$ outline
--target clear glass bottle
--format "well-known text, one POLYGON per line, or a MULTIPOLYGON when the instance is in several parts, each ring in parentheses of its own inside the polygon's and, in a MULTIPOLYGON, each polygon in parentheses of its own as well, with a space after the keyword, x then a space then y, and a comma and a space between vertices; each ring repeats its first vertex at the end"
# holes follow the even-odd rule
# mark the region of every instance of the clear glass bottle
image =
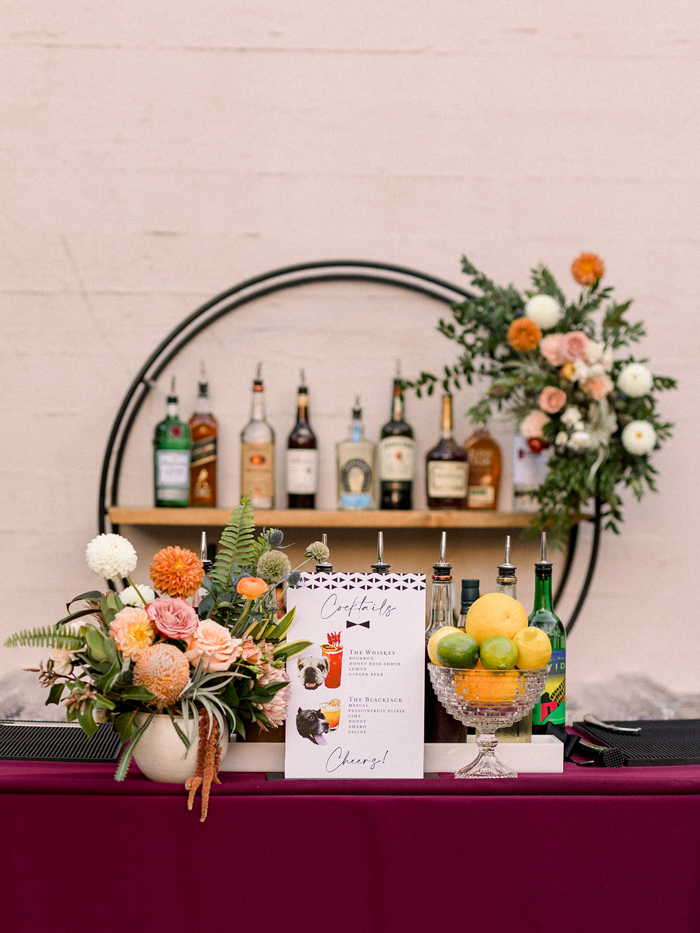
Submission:
POLYGON ((204 362, 200 364, 200 378, 198 386, 198 394, 194 412, 189 422, 192 445, 190 472, 190 507, 217 507, 217 446, 218 424, 210 410, 208 394, 208 382, 206 378, 204 362))
POLYGON ((403 386, 398 363, 397 370, 393 385, 391 420, 382 427, 379 445, 380 508, 388 510, 410 510, 412 506, 412 494, 415 454, 415 444, 412 427, 405 421, 404 411, 403 386))
POLYGON ((511 551, 511 536, 507 534, 505 542, 505 549, 504 562, 498 567, 497 584, 496 592, 506 594, 517 600, 517 586, 516 567, 510 563, 511 551))
POLYGON ((289 509, 314 509, 318 482, 318 460, 317 439, 309 423, 308 392, 303 369, 297 395, 297 419, 287 441, 286 464, 286 484, 289 509))
POLYGON ((251 494, 253 508, 270 509, 274 508, 275 472, 274 467, 275 450, 274 445, 274 431, 266 419, 264 387, 261 375, 261 364, 259 364, 253 386, 251 412, 251 417, 241 433, 241 495, 251 494))
POLYGON ((376 445, 363 437, 364 429, 362 418, 361 394, 358 388, 352 413, 352 424, 349 438, 336 444, 337 468, 337 505, 340 510, 367 510, 375 508, 375 467, 376 445))
POLYGON ((441 437, 437 445, 430 450, 426 458, 427 503, 429 509, 463 509, 466 504, 468 468, 466 451, 454 441, 453 432, 452 397, 449 392, 442 395, 441 437))
POLYGON ((501 451, 499 445, 487 430, 483 422, 479 422, 475 431, 467 440, 465 444, 468 461, 467 509, 497 510, 501 471, 501 451))
POLYGON ((176 394, 176 381, 173 375, 170 393, 167 398, 166 418, 156 426, 154 438, 154 495, 156 507, 185 507, 189 506, 190 477, 191 439, 189 427, 179 418, 178 398, 176 394))
POLYGON ((552 647, 551 666, 543 694, 534 707, 532 717, 533 726, 550 723, 565 726, 565 707, 566 637, 563 624, 553 610, 552 599, 552 563, 547 561, 546 556, 547 540, 543 531, 541 543, 541 560, 535 564, 535 591, 534 608, 529 617, 530 625, 541 629, 548 635, 552 647))

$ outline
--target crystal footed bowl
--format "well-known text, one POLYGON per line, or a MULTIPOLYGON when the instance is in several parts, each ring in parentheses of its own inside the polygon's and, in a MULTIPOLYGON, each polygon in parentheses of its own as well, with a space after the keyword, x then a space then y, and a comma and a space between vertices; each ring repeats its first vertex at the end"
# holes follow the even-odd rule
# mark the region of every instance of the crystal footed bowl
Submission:
POLYGON ((498 742, 495 733, 497 729, 513 725, 531 711, 544 689, 549 667, 532 670, 493 671, 481 669, 464 670, 437 666, 429 663, 428 668, 434 691, 444 708, 464 725, 474 727, 477 731, 476 741, 480 752, 473 762, 455 772, 455 778, 488 778, 517 777, 517 772, 500 762, 494 753, 498 742))

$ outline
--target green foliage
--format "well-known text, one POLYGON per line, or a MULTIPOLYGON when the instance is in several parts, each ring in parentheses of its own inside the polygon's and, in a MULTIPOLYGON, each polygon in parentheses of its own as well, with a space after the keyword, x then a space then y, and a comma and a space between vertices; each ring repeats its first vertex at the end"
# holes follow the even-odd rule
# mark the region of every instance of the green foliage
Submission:
POLYGON ((4 646, 10 648, 25 646, 78 650, 85 647, 85 640, 82 636, 58 631, 52 627, 44 627, 30 630, 24 630, 14 634, 6 639, 4 646))
POLYGON ((232 511, 222 534, 217 555, 211 575, 212 580, 220 590, 225 591, 230 586, 232 573, 237 564, 249 565, 253 563, 256 554, 255 537, 254 513, 250 496, 246 496, 241 499, 240 505, 232 511))

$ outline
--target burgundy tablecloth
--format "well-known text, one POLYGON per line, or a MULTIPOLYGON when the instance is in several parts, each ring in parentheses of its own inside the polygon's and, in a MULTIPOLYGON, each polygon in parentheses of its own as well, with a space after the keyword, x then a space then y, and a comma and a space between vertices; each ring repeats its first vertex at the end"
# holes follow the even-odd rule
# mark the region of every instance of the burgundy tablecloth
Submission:
POLYGON ((4 933, 160 933, 279 930, 293 933, 429 933, 433 931, 492 931, 496 933, 581 933, 587 931, 700 933, 700 767, 588 769, 567 765, 562 775, 524 775, 509 781, 455 781, 451 776, 415 781, 267 781, 264 775, 222 774, 223 786, 214 788, 208 821, 201 825, 178 787, 147 782, 135 769, 121 786, 112 780, 112 766, 0 762, 0 930, 4 933))

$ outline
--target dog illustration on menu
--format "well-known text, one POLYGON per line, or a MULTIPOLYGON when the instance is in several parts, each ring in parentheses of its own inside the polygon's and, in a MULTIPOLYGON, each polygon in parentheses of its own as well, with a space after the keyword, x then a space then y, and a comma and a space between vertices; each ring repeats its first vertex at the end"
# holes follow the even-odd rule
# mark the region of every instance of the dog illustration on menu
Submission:
POLYGON ((318 745, 325 745, 326 741, 325 734, 329 732, 329 725, 322 713, 318 710, 309 709, 303 710, 299 707, 296 719, 296 725, 299 735, 318 745))
POLYGON ((329 660, 325 657, 306 655, 297 658, 297 664, 299 677, 305 689, 314 690, 323 684, 330 668, 329 660))

